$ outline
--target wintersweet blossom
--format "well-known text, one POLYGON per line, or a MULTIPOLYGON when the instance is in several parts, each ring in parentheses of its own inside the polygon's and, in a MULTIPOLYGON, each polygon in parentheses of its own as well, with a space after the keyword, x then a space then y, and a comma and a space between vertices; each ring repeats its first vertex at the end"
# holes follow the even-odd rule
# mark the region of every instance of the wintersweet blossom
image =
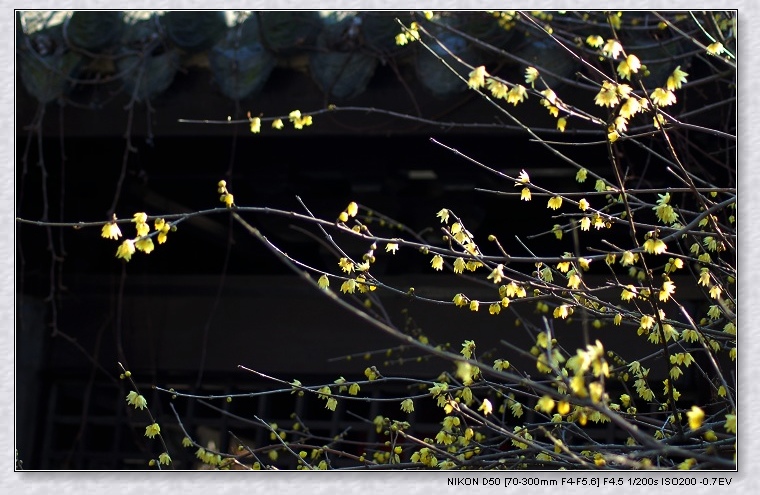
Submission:
POLYGON ((689 74, 681 70, 681 66, 679 64, 676 68, 667 79, 666 86, 667 89, 672 91, 673 90, 681 89, 682 84, 686 82, 686 78, 689 74))
POLYGON ((699 429, 704 421, 705 413, 702 409, 695 405, 686 413, 690 429, 695 430, 699 429))
POLYGON ((133 405, 137 409, 143 410, 147 406, 147 402, 145 398, 141 395, 134 391, 130 391, 126 398, 128 405, 133 405))
POLYGON ((649 95, 655 105, 662 107, 668 106, 676 103, 676 97, 673 91, 668 90, 661 88, 657 88, 649 95))
POLYGON ((438 271, 442 270, 444 263, 444 262, 443 258, 439 255, 435 255, 431 260, 431 264, 432 268, 438 271))
POLYGON ((556 210, 560 208, 562 204, 562 198, 559 196, 555 196, 551 198, 548 201, 547 207, 556 210))
POLYGON ((622 61, 620 63, 617 68, 617 72, 622 79, 630 80, 632 74, 637 73, 641 66, 640 60, 636 56, 631 54, 622 61))
POLYGON ((153 424, 147 426, 145 432, 145 436, 152 439, 153 438, 157 435, 160 434, 160 427, 157 423, 153 423, 153 424))
POLYGON ((116 257, 125 259, 125 261, 130 261, 131 257, 135 252, 135 245, 134 240, 128 239, 122 242, 117 249, 116 257))
POLYGON ((491 403, 488 399, 483 399, 483 401, 481 405, 478 409, 479 411, 483 411, 484 415, 485 416, 486 416, 492 413, 493 409, 493 407, 491 403))
POLYGON ((599 106, 606 107, 612 107, 616 106, 619 102, 618 94, 615 85, 607 81, 604 81, 601 88, 599 92, 595 97, 595 104, 599 106))
POLYGON ((533 86, 539 75, 539 71, 534 67, 531 66, 525 69, 525 80, 527 84, 531 84, 531 86, 533 86))
POLYGON ((488 78, 486 81, 487 86, 493 96, 500 99, 506 98, 509 91, 509 87, 505 84, 493 78, 488 78))
POLYGON ((712 55, 717 56, 721 54, 725 51, 725 49, 721 42, 715 42, 708 45, 706 50, 708 54, 712 55))
POLYGON ((598 48, 602 46, 604 44, 604 40, 601 36, 597 35, 589 35, 586 39, 586 43, 590 46, 594 48, 598 48))
POLYGON ((104 238, 115 240, 122 236, 122 234, 118 225, 115 221, 104 224, 100 235, 104 238))
POLYGON ((528 98, 528 94, 526 88, 519 83, 511 88, 507 95, 507 102, 511 103, 515 106, 523 101, 528 98))
POLYGON ((154 250, 154 245, 152 239, 149 237, 143 237, 134 242, 134 246, 136 249, 147 254, 148 254, 154 250))
POLYGON ((602 53, 606 56, 616 59, 620 53, 623 49, 620 43, 616 40, 612 39, 608 39, 602 49, 602 53))
POLYGON ((443 223, 448 223, 449 215, 449 211, 445 208, 439 211, 436 215, 436 216, 440 218, 442 224, 443 223))
POLYGON ((634 97, 628 97, 620 108, 619 115, 621 117, 628 119, 634 115, 642 109, 638 99, 634 97))
POLYGON ((484 66, 479 66, 474 69, 469 74, 468 86, 472 89, 479 89, 485 85, 485 78, 488 74, 484 66))

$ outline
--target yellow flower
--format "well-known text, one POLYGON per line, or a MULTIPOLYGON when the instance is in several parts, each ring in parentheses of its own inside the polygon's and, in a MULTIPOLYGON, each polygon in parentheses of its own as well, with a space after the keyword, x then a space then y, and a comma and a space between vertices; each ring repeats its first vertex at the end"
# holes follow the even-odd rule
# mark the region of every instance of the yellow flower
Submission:
POLYGON ((569 277, 567 286, 572 289, 577 289, 579 286, 581 282, 581 278, 577 275, 578 274, 573 272, 569 277))
POLYGON ((655 212, 656 216, 665 224, 671 224, 677 221, 677 215, 671 205, 668 204, 670 197, 669 192, 665 195, 659 195, 661 198, 657 201, 658 205, 652 208, 655 212))
POLYGON ((478 409, 479 411, 483 411, 485 417, 486 416, 492 413, 493 409, 493 407, 491 403, 488 399, 483 399, 483 401, 481 405, 478 409))
POLYGON ((546 207, 556 210, 560 208, 562 203, 562 198, 559 196, 555 196, 551 198, 550 198, 546 207))
POLYGON ((160 434, 160 426, 156 423, 154 423, 146 427, 145 436, 152 439, 153 438, 158 434, 160 434))
POLYGON ((616 106, 619 102, 619 100, 615 85, 608 82, 609 81, 603 81, 602 87, 598 93, 595 98, 595 104, 604 107, 612 107, 616 106))
POLYGON ((655 105, 662 107, 668 106, 674 104, 676 101, 676 96, 672 91, 661 88, 657 88, 649 95, 655 105))
POLYGON ((159 462, 160 464, 169 465, 171 462, 171 458, 167 452, 163 452, 163 453, 159 455, 159 462))
POLYGON ((523 169, 524 170, 521 170, 518 176, 517 181, 514 186, 519 186, 523 184, 526 184, 530 182, 529 174, 523 169))
POLYGON ((590 217, 586 216, 585 216, 581 219, 580 223, 580 227, 582 231, 589 231, 591 223, 591 221, 590 217))
POLYGON ((123 241, 123 242, 117 249, 116 257, 125 259, 126 261, 130 261, 131 257, 135 252, 135 245, 134 240, 127 239, 123 241))
POLYGON ((275 130, 280 130, 284 128, 284 124, 282 120, 283 119, 277 118, 272 123, 272 128, 277 129, 275 130))
POLYGON ((678 65, 673 72, 668 78, 666 84, 666 88, 672 91, 681 88, 683 83, 685 83, 688 73, 683 72, 678 65))
POLYGON ((575 179, 577 182, 582 183, 587 179, 587 173, 588 173, 587 169, 583 168, 580 168, 576 174, 575 179))
POLYGON ((583 211, 585 211, 589 206, 589 202, 584 198, 582 198, 579 202, 579 209, 583 211))
POLYGON ((322 289, 327 289, 329 286, 329 278, 324 273, 318 280, 318 286, 322 289))
POLYGON ((624 267, 632 265, 638 260, 638 254, 633 253, 629 251, 626 251, 622 254, 621 259, 621 265, 624 267))
POLYGON ((737 430, 736 414, 726 414, 725 417, 726 417, 726 421, 724 425, 724 427, 729 433, 733 433, 736 434, 737 430))
POLYGON ((349 260, 346 258, 341 258, 339 261, 339 267, 346 273, 350 273, 354 271, 354 263, 349 260))
POLYGON ((101 236, 104 238, 116 240, 122 236, 120 229, 117 223, 113 222, 109 222, 104 225, 102 229, 101 236))
POLYGON ((431 265, 434 269, 439 271, 443 269, 444 262, 443 258, 439 255, 435 255, 432 259, 431 261, 431 265))
POLYGON ((556 318, 566 319, 570 314, 570 309, 572 308, 568 305, 564 304, 555 308, 553 312, 553 317, 556 318))
POLYGON ((352 294, 355 292, 356 288, 356 281, 353 279, 349 279, 345 281, 344 281, 341 286, 341 292, 346 293, 352 294))
POLYGON ((463 273, 464 269, 466 268, 466 264, 463 258, 459 257, 454 261, 453 267, 454 273, 459 274, 463 273))
POLYGON ((635 298, 637 293, 637 289, 632 285, 629 285, 625 288, 624 288, 621 294, 621 299, 624 301, 629 301, 635 298))
POLYGON ((623 98, 627 98, 631 93, 633 89, 630 85, 626 84, 618 84, 614 87, 618 95, 623 98))
POLYGON ((531 193, 530 188, 526 187, 521 190, 521 192, 520 199, 524 201, 530 201, 531 199, 531 193))
POLYGON ((487 279, 492 279, 494 283, 496 283, 497 284, 501 282, 504 276, 503 269, 504 268, 503 264, 499 264, 496 268, 494 268, 490 275, 488 275, 487 279))
POLYGON ((144 212, 139 212, 134 215, 133 221, 136 225, 137 235, 140 236, 145 236, 150 232, 150 228, 147 224, 147 216, 144 212))
POLYGON ((631 75, 637 73, 641 65, 640 61, 636 56, 631 54, 625 60, 621 61, 617 68, 618 74, 623 78, 629 80, 631 75))
POLYGON ((144 396, 138 394, 134 391, 130 391, 126 399, 128 404, 133 405, 137 409, 143 410, 147 406, 147 402, 144 396))
POLYGON ((601 36, 597 35, 589 35, 586 39, 586 43, 590 46, 594 48, 598 48, 602 46, 604 44, 604 40, 601 36))
POLYGON ((661 289, 659 292, 659 300, 663 302, 667 301, 671 297, 675 290, 675 285, 671 280, 666 280, 663 284, 661 289))
POLYGON ((467 300, 465 295, 461 293, 457 293, 454 297, 453 299, 453 303, 458 307, 462 307, 468 305, 467 300))
POLYGON ((686 413, 690 429, 695 430, 700 428, 704 420, 705 414, 702 409, 695 405, 696 406, 692 406, 691 410, 686 413))
POLYGON ((627 123, 628 123, 627 119, 621 116, 619 116, 615 118, 614 123, 614 130, 618 132, 623 132, 627 131, 627 123))
POLYGON ((468 86, 473 89, 477 89, 483 87, 485 83, 485 78, 488 74, 486 71, 484 66, 479 66, 469 73, 468 86))
POLYGON ((353 396, 356 396, 360 390, 360 385, 357 383, 353 383, 349 386, 348 393, 353 396))
POLYGON ((657 239, 649 238, 644 243, 643 247, 644 251, 650 254, 661 254, 667 251, 667 246, 661 239, 657 239))
POLYGON ((707 46, 707 53, 711 55, 717 56, 723 53, 725 50, 721 42, 715 42, 707 46))
POLYGON ((608 39, 606 43, 602 49, 602 53, 606 56, 616 59, 622 50, 623 49, 620 43, 613 39, 608 39))
POLYGON ((227 193, 222 194, 220 198, 220 201, 224 203, 227 208, 231 208, 234 204, 234 196, 231 194, 227 192, 227 193))
POLYGON ((435 215, 441 219, 441 223, 448 223, 449 216, 449 212, 448 210, 444 208, 439 211, 439 212, 435 215))
POLYGON ((414 410, 413 400, 409 398, 407 398, 401 402, 401 410, 407 413, 412 413, 414 410))
POLYGON ((501 82, 497 80, 492 78, 488 78, 486 82, 488 88, 492 94, 496 98, 505 98, 507 95, 509 90, 508 86, 501 82))
POLYGON ((548 414, 554 409, 555 403, 553 399, 547 395, 544 395, 538 400, 536 405, 536 409, 548 414))
POLYGON ((567 120, 565 117, 562 117, 558 119, 557 124, 557 128, 560 132, 564 132, 566 126, 567 120))
POLYGON ((387 243, 385 248, 386 252, 390 252, 394 254, 398 251, 399 247, 400 246, 396 243, 389 243, 391 242, 387 243))
POLYGON ((354 217, 357 215, 358 211, 358 206, 356 202, 350 202, 346 210, 346 211, 350 217, 354 217))
POLYGON ((633 97, 628 97, 621 107, 619 112, 619 116, 628 119, 642 109, 637 98, 633 97))
POLYGON ((250 131, 253 133, 260 133, 261 127, 261 120, 259 117, 255 117, 250 120, 250 131))
POLYGON ((150 237, 142 237, 135 242, 134 245, 136 249, 145 253, 148 254, 154 250, 154 245, 150 237))
POLYGON ((479 301, 475 300, 471 300, 469 306, 470 310, 474 312, 477 312, 479 308, 479 301))
POLYGON ((494 315, 498 315, 501 311, 501 307, 499 303, 494 303, 489 305, 489 314, 494 315))
POLYGON ((515 106, 529 96, 525 87, 519 84, 517 84, 511 88, 507 95, 507 102, 511 103, 515 106))
POLYGON ((526 68, 525 73, 525 80, 527 84, 531 84, 531 86, 533 86, 539 75, 539 74, 538 70, 534 67, 531 66, 526 68))
POLYGON ((655 320, 652 316, 648 315, 642 315, 641 319, 640 320, 640 326, 645 329, 648 330, 654 325, 655 321, 655 320))

